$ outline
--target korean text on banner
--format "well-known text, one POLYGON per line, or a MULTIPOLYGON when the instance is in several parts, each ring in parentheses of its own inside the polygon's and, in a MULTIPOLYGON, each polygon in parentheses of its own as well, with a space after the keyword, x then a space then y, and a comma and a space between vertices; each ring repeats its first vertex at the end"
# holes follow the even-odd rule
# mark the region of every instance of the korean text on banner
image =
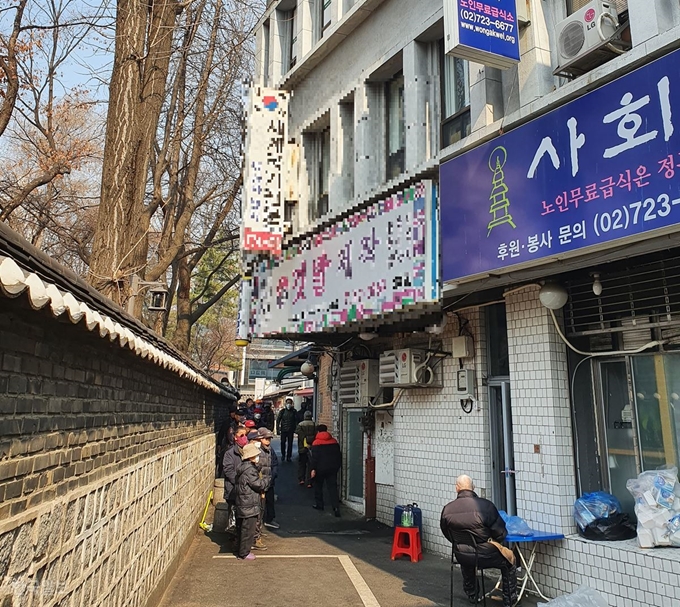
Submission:
POLYGON ((250 91, 247 118, 247 130, 245 148, 244 185, 244 204, 242 216, 242 249, 246 252, 268 252, 276 255, 280 254, 283 235, 284 214, 283 210, 282 175, 284 148, 287 137, 288 93, 255 86, 250 91))
POLYGON ((429 181, 423 181, 386 199, 377 202, 303 238, 300 242, 285 249, 281 257, 264 259, 252 267, 251 335, 261 337, 274 334, 319 332, 363 320, 388 315, 438 302, 440 293, 437 196, 435 186, 429 181))
POLYGON ((675 51, 508 133, 447 162, 440 167, 443 276, 445 281, 478 275, 513 266, 528 266, 543 258, 562 257, 582 249, 621 239, 641 240, 680 224, 680 51, 675 51))

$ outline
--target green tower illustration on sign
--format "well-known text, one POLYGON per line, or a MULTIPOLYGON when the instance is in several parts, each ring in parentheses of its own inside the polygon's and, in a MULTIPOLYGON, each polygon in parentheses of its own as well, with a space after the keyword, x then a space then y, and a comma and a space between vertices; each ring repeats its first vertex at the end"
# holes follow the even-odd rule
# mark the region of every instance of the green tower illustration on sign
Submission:
POLYGON ((489 159, 489 168, 493 174, 492 184, 493 184, 490 196, 491 204, 489 213, 494 217, 488 224, 488 232, 487 237, 489 237, 494 228, 503 224, 510 224, 513 228, 517 228, 509 211, 510 201, 508 197, 508 188, 504 181, 505 179, 503 168, 507 159, 507 150, 503 147, 498 145, 491 153, 489 159))

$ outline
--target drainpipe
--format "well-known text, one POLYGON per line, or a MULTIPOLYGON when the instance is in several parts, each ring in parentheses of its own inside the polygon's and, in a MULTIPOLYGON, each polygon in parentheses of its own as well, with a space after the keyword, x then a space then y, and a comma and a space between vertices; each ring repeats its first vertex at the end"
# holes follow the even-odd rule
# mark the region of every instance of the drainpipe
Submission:
POLYGON ((372 452, 372 432, 368 432, 367 456, 365 463, 365 517, 369 520, 375 519, 377 515, 377 489, 375 479, 375 458, 372 452))

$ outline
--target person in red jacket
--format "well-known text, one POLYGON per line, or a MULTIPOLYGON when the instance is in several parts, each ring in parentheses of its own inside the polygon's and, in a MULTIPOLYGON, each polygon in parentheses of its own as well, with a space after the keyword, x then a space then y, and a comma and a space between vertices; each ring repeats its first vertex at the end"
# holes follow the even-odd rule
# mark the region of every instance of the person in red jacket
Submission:
POLYGON ((314 479, 315 509, 324 510, 324 500, 323 491, 324 483, 327 487, 331 506, 336 517, 340 517, 337 476, 342 464, 341 450, 337 441, 328 431, 318 431, 310 451, 310 477, 314 479))

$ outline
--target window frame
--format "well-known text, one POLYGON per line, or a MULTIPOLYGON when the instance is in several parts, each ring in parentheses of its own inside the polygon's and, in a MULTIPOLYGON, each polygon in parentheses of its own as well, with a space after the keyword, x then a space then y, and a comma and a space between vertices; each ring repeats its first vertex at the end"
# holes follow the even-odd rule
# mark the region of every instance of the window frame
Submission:
POLYGON ((385 162, 386 180, 389 181, 397 177, 405 172, 406 129, 405 120, 405 82, 403 70, 400 70, 390 79, 385 82, 384 90, 385 108, 385 162), (398 127, 397 137, 399 141, 399 146, 392 153, 390 150, 392 131, 391 102, 393 97, 395 84, 397 84, 397 90, 398 106, 400 115, 396 123, 398 127), (398 85, 401 80, 401 86, 398 85))
MULTIPOLYGON (((447 101, 447 92, 449 84, 446 64, 449 57, 444 50, 444 40, 440 39, 439 45, 440 71, 440 102, 441 106, 440 139, 442 149, 463 139, 471 134, 471 119, 469 73, 469 62, 456 57, 450 58, 454 61, 464 61, 464 74, 467 79, 466 90, 466 98, 467 104, 460 108, 456 108, 453 113, 448 114, 447 101), (454 133, 459 133, 459 138, 454 138, 454 133)), ((453 97, 455 101, 455 80, 452 86, 454 86, 453 97)))

